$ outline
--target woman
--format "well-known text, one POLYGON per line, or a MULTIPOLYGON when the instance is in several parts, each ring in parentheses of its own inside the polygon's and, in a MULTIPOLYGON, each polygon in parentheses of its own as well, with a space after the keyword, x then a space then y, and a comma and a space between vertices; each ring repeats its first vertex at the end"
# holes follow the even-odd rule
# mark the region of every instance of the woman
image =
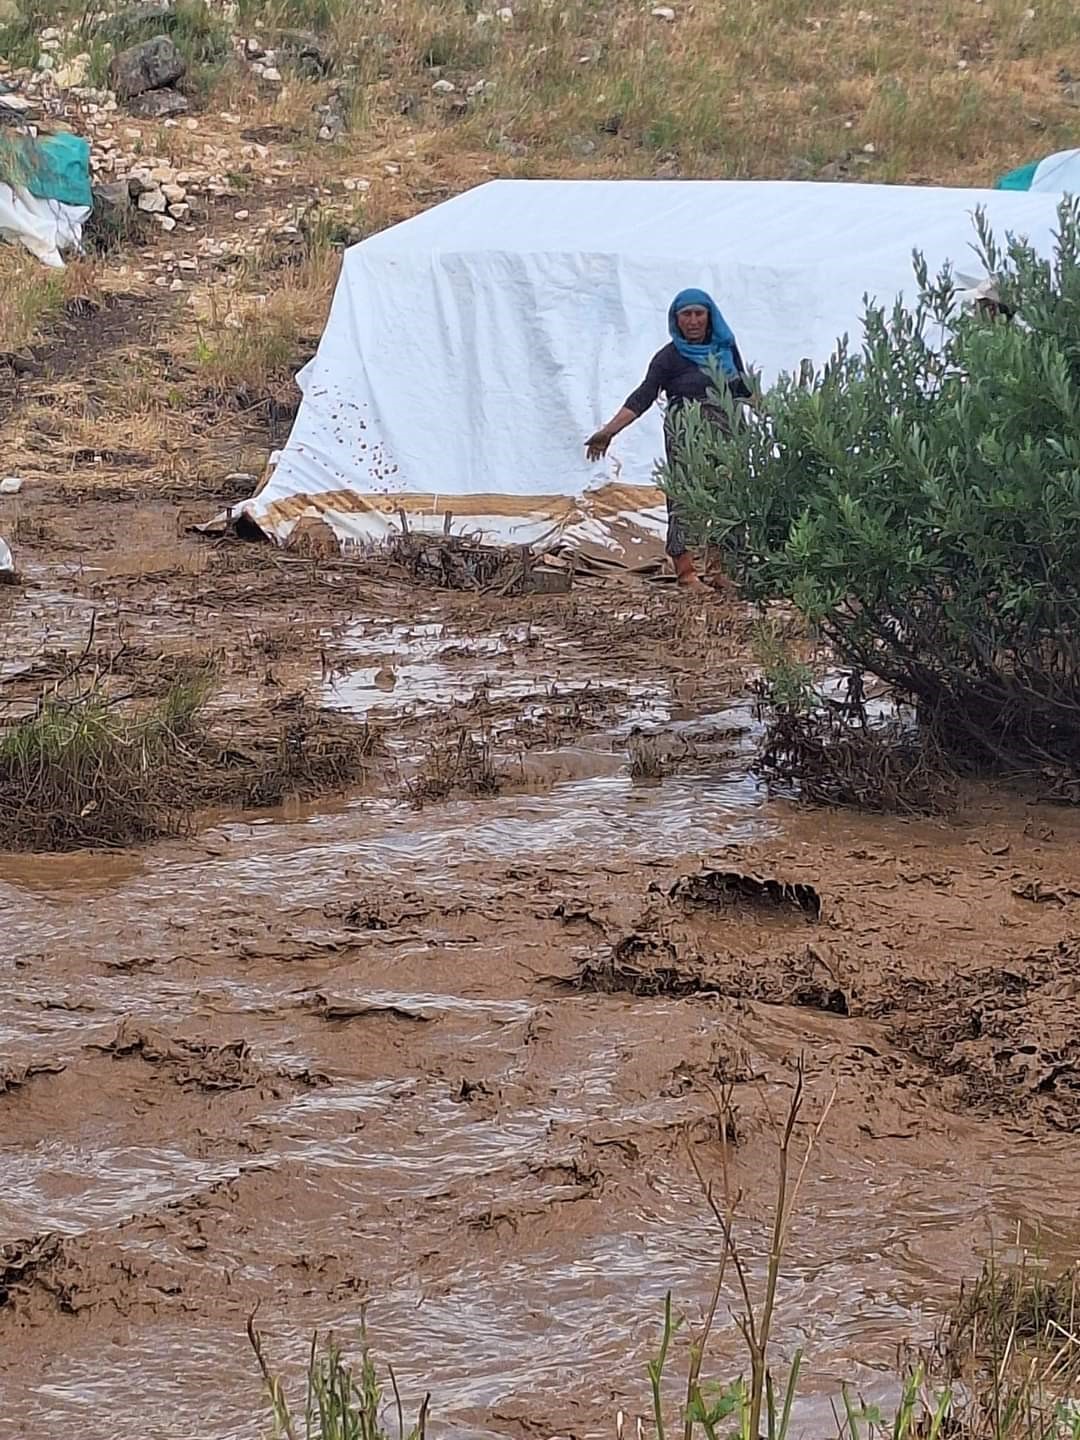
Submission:
MULTIPOLYGON (((613 438, 647 411, 662 392, 668 397, 664 429, 666 459, 670 468, 675 458, 675 438, 670 420, 689 401, 699 402, 711 422, 727 427, 727 416, 711 397, 715 384, 711 367, 716 365, 736 399, 751 397, 743 363, 733 334, 714 300, 704 290, 688 289, 678 293, 670 308, 668 318, 671 341, 653 357, 643 383, 632 393, 612 419, 586 442, 588 460, 595 462, 605 455, 613 438)), ((686 545, 685 528, 669 495, 666 551, 672 560, 680 586, 703 588, 686 545)))

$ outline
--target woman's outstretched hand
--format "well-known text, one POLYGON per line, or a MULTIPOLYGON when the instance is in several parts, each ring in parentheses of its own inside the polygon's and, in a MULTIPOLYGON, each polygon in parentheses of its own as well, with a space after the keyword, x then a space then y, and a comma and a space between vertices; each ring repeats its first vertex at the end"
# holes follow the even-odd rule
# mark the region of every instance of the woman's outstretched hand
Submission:
POLYGON ((592 435, 586 442, 587 459, 591 462, 597 462, 606 455, 613 436, 605 429, 601 429, 592 435))

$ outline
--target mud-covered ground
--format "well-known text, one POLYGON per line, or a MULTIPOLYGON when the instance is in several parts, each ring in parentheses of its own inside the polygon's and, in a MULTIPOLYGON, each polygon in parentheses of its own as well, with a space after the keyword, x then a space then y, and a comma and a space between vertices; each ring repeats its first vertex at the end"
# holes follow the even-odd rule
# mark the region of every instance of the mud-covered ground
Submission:
MULTIPOLYGON (((24 585, 0 590, 0 699, 17 710, 93 636, 94 653, 152 692, 186 655, 212 655, 221 682, 213 703, 243 746, 294 693, 378 727, 383 750, 361 787, 282 810, 205 816, 196 834, 135 850, 0 856, 0 1390, 0 1436, 224 1440, 262 1434, 258 1378, 243 1330, 255 1306, 271 1354, 295 1374, 313 1325, 353 1334, 364 1302, 372 1336, 412 1399, 430 1389, 439 1433, 543 1437, 610 1434, 616 1409, 647 1413, 644 1361, 654 1351, 665 1292, 693 1316, 707 1293, 719 1244, 686 1148, 718 1183, 721 1152, 713 1095, 730 1084, 738 1114, 731 1164, 747 1254, 759 1276, 775 1167, 769 1113, 782 1114, 800 1054, 808 1070, 808 1124, 837 1096, 806 1177, 780 1294, 779 1352, 806 1347, 805 1423, 828 1422, 827 1398, 844 1378, 886 1395, 898 1342, 927 1343, 956 1286, 992 1247, 1033 1241, 1048 1259, 1075 1252, 1080 1161, 1080 876, 1077 816, 996 792, 969 792, 957 817, 932 823, 799 812, 762 794, 748 770, 755 737, 747 696, 752 617, 738 606, 694 603, 633 582, 582 581, 570 596, 515 599, 419 592, 394 573, 191 539, 183 526, 213 513, 216 496, 164 501, 31 491, 0 522, 18 525, 24 585), (444 793, 423 784, 466 732, 480 747, 444 793), (660 782, 630 775, 642 731, 668 771, 660 782), (721 878, 735 872, 808 888, 756 894, 721 878)), ((711 1365, 725 1379, 744 1367, 735 1327, 722 1316, 711 1365)))

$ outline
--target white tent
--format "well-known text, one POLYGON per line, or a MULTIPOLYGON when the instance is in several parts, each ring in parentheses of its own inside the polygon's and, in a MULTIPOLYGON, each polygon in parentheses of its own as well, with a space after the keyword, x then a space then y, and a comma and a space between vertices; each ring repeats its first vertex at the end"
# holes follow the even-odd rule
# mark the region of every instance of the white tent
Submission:
POLYGON ((583 441, 618 408, 667 337, 666 314, 672 295, 689 285, 713 292, 737 336, 744 358, 769 381, 806 358, 822 363, 844 332, 857 341, 864 294, 886 302, 913 292, 912 249, 923 250, 932 271, 947 261, 973 269, 973 212, 982 205, 999 237, 1012 230, 1048 251, 1056 220, 1054 195, 936 188, 778 182, 498 181, 483 185, 348 250, 326 330, 315 358, 299 375, 303 401, 291 437, 254 496, 235 511, 282 543, 301 519, 325 521, 343 546, 377 543, 400 531, 402 514, 412 531, 471 533, 489 542, 572 548, 631 567, 656 558, 664 524, 663 497, 653 484, 653 466, 662 449, 660 416, 655 410, 618 438, 606 463, 587 465, 583 441))
POLYGON ((1030 191, 1050 193, 1060 197, 1062 193, 1080 194, 1080 148, 1053 153, 1040 161, 1031 180, 1030 191))

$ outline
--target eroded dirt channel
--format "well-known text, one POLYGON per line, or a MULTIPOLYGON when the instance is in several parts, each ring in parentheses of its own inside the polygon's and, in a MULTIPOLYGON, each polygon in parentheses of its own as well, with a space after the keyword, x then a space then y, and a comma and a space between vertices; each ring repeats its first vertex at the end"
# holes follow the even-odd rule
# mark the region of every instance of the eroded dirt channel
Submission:
MULTIPOLYGON (((798 1055, 805 1054, 812 1107, 838 1097, 808 1173, 780 1292, 779 1351, 807 1350, 804 1424, 812 1431, 842 1379, 887 1391, 898 1342, 927 1343, 958 1282, 1019 1233, 1047 1256, 1076 1253, 1080 1167, 1079 825, 1069 812, 973 792, 955 820, 907 822, 799 812, 763 796, 748 771, 753 725, 745 702, 750 618, 736 607, 689 608, 673 596, 596 581, 567 597, 509 600, 418 593, 394 577, 177 539, 184 508, 56 500, 24 510, 26 589, 0 594, 0 697, 17 705, 60 651, 78 651, 96 611, 96 644, 148 669, 166 656, 214 651, 239 744, 295 688, 381 728, 385 748, 366 785, 300 807, 208 817, 195 835, 122 852, 0 856, 0 1390, 0 1436, 229 1440, 261 1434, 262 1401, 243 1326, 255 1306, 274 1357, 299 1367, 313 1325, 352 1334, 365 1299, 373 1339, 412 1397, 430 1389, 440 1434, 521 1436, 610 1435, 616 1408, 646 1413, 645 1360, 654 1350, 665 1292, 692 1315, 705 1299, 719 1242, 685 1152, 688 1134, 707 1175, 720 1169, 713 1090, 734 1083, 746 1248, 760 1270, 774 1169, 765 1105, 783 1109, 798 1055), (439 736, 477 725, 506 766, 499 793, 411 803, 406 786, 439 736), (733 898, 702 875, 735 870, 813 887, 810 908, 733 898), (660 784, 630 777, 633 731, 659 731, 678 762, 660 784)), ((725 1379, 744 1366, 730 1321, 715 1335, 712 1368, 725 1379)))

